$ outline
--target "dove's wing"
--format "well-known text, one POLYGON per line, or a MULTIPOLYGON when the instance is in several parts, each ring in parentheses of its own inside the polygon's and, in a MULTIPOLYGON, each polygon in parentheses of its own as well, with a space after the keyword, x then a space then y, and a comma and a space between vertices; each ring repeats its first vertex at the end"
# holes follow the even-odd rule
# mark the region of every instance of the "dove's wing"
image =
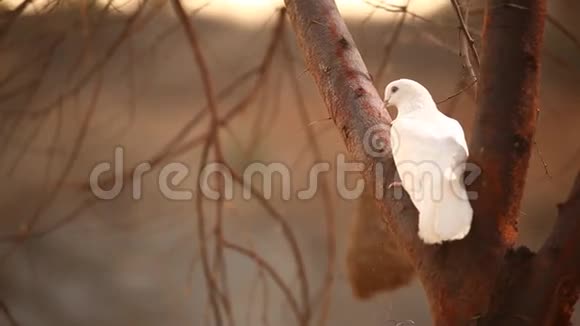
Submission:
POLYGON ((391 133, 391 137, 397 137, 397 146, 394 150, 393 155, 403 186, 410 196, 419 213, 419 234, 425 242, 432 243, 463 238, 469 230, 472 216, 472 210, 464 189, 461 176, 464 170, 464 163, 468 155, 468 151, 463 130, 457 121, 437 112, 438 114, 407 117, 395 120, 391 133))
POLYGON ((391 131, 391 139, 394 159, 401 178, 403 179, 402 173, 407 173, 420 171, 426 169, 428 173, 432 168, 438 168, 443 174, 446 170, 454 168, 457 164, 465 162, 468 156, 468 150, 463 130, 461 126, 456 120, 449 118, 441 113, 437 112, 438 114, 434 115, 430 115, 424 118, 410 117, 403 117, 394 121, 391 131))
POLYGON ((463 175, 465 171, 465 165, 468 155, 468 150, 463 130, 460 124, 455 120, 444 116, 448 120, 450 137, 449 148, 454 154, 450 162, 449 173, 445 175, 443 186, 444 199, 435 205, 435 232, 444 240, 456 240, 464 238, 469 232, 471 225, 473 215, 473 211, 463 181, 463 175))
POLYGON ((441 123, 445 127, 439 129, 444 133, 442 136, 443 140, 441 146, 441 153, 449 154, 449 156, 440 155, 439 159, 437 163, 441 168, 445 175, 449 178, 461 179, 464 169, 465 168, 457 168, 458 165, 466 162, 468 155, 468 150, 462 126, 457 121, 441 114, 444 118, 441 118, 441 123))

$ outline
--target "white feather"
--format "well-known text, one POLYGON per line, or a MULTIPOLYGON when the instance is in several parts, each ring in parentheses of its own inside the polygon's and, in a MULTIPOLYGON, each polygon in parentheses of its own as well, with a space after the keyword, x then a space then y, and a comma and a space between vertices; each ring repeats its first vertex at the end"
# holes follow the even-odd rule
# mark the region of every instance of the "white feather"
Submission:
POLYGON ((469 233, 473 212, 462 179, 468 152, 463 129, 458 122, 440 112, 428 91, 420 84, 410 80, 402 79, 389 84, 385 91, 385 100, 398 107, 398 114, 392 125, 391 138, 394 159, 403 187, 409 194, 413 203, 419 212, 418 234, 423 241, 430 244, 462 239, 469 233))

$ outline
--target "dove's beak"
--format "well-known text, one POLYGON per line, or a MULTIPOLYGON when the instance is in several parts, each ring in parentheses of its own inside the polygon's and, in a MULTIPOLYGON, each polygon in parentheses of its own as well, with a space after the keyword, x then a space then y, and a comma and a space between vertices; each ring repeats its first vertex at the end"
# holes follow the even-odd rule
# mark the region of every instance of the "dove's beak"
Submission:
POLYGON ((385 110, 390 104, 390 98, 386 98, 383 103, 384 104, 383 106, 385 110))

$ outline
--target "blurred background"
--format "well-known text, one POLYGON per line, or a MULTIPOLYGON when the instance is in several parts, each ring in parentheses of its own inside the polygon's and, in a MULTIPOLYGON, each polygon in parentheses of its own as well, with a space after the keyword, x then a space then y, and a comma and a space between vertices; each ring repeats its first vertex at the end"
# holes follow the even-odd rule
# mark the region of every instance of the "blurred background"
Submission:
MULTIPOLYGON (((205 230, 200 231, 196 181, 211 120, 199 72, 190 45, 169 1, 99 0, 55 1, 5 0, 0 2, 0 173, 3 181, 0 185, 0 298, 4 314, 0 316, 0 325, 214 325, 200 250, 200 234, 205 234, 211 264, 216 264, 214 225, 222 215, 223 239, 253 251, 272 266, 296 298, 304 281, 297 277, 295 261, 283 226, 272 217, 278 213, 294 233, 304 265, 314 316, 320 318, 323 293, 329 294, 327 325, 394 325, 393 321, 413 320, 416 325, 430 325, 427 301, 417 280, 409 287, 363 300, 354 298, 345 269, 345 257, 357 201, 341 199, 335 188, 336 155, 346 151, 298 51, 289 21, 278 13, 283 1, 253 0, 183 1, 199 40, 216 95, 218 115, 224 120, 218 134, 224 161, 239 174, 250 162, 284 163, 291 171, 292 199, 284 201, 277 186, 268 204, 278 212, 274 214, 256 198, 244 201, 237 186, 235 200, 225 201, 221 215, 212 201, 204 200, 205 230), (141 198, 134 200, 132 178, 125 176, 124 190, 112 200, 97 200, 88 186, 90 172, 100 162, 113 162, 117 147, 124 148, 123 169, 130 172, 139 163, 150 162, 154 168, 144 175, 141 198), (168 200, 158 188, 159 169, 171 162, 181 162, 191 170, 186 179, 172 188, 192 190, 192 200, 168 200), (332 170, 321 178, 329 192, 318 191, 313 199, 299 200, 294 194, 308 185, 310 167, 318 161, 330 162, 332 170), (336 246, 334 263, 329 257, 329 237, 336 246), (329 271, 335 276, 330 288, 323 289, 329 271)), ((521 213, 520 242, 536 249, 544 240, 556 214, 556 204, 564 200, 580 165, 580 43, 579 2, 572 0, 550 1, 542 69, 540 118, 521 213)), ((379 91, 392 79, 413 78, 428 87, 436 100, 445 99, 471 82, 460 53, 458 23, 450 2, 443 0, 410 0, 407 14, 384 10, 408 2, 345 0, 337 2, 379 91)), ((226 248, 218 277, 230 303, 231 319, 238 325, 296 325, 296 320, 282 291, 252 258, 226 248)), ((475 107, 471 89, 441 104, 439 109, 460 121, 470 139, 475 107)), ((483 3, 473 0, 468 23, 479 45, 483 3)), ((215 152, 210 152, 209 161, 216 160, 215 152)), ((103 189, 111 184, 101 178, 103 189)))

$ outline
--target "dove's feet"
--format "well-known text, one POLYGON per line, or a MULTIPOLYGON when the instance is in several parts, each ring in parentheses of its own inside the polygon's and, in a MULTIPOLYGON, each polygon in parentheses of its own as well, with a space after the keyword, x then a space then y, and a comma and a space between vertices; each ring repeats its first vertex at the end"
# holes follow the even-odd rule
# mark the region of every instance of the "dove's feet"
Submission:
POLYGON ((388 185, 388 189, 389 189, 396 186, 398 187, 402 187, 402 182, 400 181, 394 181, 388 185))

